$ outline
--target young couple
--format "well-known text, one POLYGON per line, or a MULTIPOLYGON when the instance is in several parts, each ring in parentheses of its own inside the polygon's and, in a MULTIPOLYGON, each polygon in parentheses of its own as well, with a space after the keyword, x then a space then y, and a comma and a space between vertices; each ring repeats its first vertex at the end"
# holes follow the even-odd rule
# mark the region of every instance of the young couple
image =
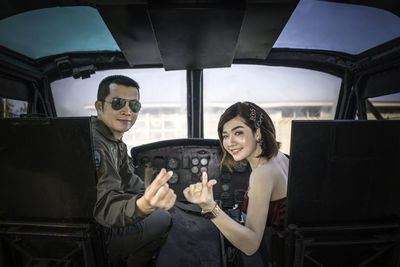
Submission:
MULTIPOLYGON (((139 95, 139 84, 126 76, 109 76, 100 83, 97 100, 95 104, 99 119, 93 119, 95 155, 97 170, 97 200, 94 210, 94 218, 103 226, 111 266, 145 266, 166 238, 171 224, 171 217, 167 211, 175 204, 176 194, 168 187, 167 182, 172 175, 171 171, 167 172, 163 169, 146 190, 139 177, 134 174, 129 163, 126 146, 121 139, 124 133, 132 127, 136 120, 140 109, 139 95)), ((202 182, 190 185, 183 192, 188 201, 199 205, 206 217, 210 218, 226 238, 239 250, 238 265, 249 264, 253 266, 265 264, 265 226, 282 227, 285 211, 288 168, 289 161, 285 155, 279 151, 279 144, 276 140, 275 131, 272 121, 264 110, 251 102, 239 102, 229 107, 222 115, 218 125, 218 135, 223 152, 222 165, 231 170, 238 161, 247 160, 252 168, 247 191, 243 199, 242 212, 246 214, 245 225, 239 224, 219 208, 213 197, 213 187, 217 181, 213 179, 209 180, 206 173, 203 173, 202 182)))

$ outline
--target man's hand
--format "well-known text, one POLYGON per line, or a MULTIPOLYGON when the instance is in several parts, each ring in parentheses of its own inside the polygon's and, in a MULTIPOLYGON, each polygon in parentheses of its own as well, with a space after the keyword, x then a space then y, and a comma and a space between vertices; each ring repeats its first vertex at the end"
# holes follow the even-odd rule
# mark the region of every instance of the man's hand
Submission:
POLYGON ((184 189, 183 193, 185 197, 188 201, 192 203, 197 204, 203 209, 211 209, 215 206, 215 202, 213 196, 213 186, 218 182, 214 179, 208 181, 208 176, 206 172, 203 172, 202 177, 202 183, 192 184, 188 187, 184 189))
POLYGON ((153 181, 146 189, 144 195, 136 201, 136 205, 139 210, 142 214, 148 215, 154 211, 158 208, 169 210, 174 204, 176 200, 176 195, 173 190, 169 188, 168 181, 171 177, 173 173, 172 171, 168 171, 167 173, 164 167, 153 181))

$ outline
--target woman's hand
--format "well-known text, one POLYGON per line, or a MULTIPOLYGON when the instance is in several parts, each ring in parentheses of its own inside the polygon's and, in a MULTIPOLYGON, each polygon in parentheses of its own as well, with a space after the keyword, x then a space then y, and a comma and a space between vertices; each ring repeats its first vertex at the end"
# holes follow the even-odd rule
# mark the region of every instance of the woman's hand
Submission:
POLYGON ((183 193, 185 197, 188 201, 192 203, 197 204, 203 209, 210 209, 214 208, 215 204, 215 202, 213 196, 213 186, 218 182, 214 179, 208 181, 208 176, 206 172, 203 172, 202 177, 202 183, 191 184, 190 186, 184 189, 183 193))

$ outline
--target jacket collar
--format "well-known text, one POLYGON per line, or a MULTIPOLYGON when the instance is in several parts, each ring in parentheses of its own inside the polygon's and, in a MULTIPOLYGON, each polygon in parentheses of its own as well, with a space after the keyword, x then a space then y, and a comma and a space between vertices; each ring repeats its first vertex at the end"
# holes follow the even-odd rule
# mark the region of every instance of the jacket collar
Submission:
POLYGON ((95 124, 95 129, 96 129, 106 138, 111 141, 118 142, 122 142, 122 140, 120 140, 116 139, 109 128, 105 125, 103 121, 96 116, 92 116, 91 121, 92 119, 94 126, 95 124))

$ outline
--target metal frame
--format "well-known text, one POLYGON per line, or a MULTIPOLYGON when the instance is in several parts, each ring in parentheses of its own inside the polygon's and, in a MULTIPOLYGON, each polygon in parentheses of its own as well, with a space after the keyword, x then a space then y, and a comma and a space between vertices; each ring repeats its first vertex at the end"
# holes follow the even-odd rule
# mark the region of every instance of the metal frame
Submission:
MULTIPOLYGON (((12 221, 0 221, 0 240, 4 240, 12 252, 11 259, 13 263, 18 262, 17 256, 21 255, 26 259, 23 266, 45 266, 62 266, 64 267, 73 266, 73 259, 77 254, 82 253, 83 257, 84 267, 90 267, 105 266, 105 258, 99 258, 105 253, 95 253, 95 249, 92 244, 94 238, 98 238, 95 224, 38 222, 12 221), (56 257, 42 256, 38 256, 32 251, 22 245, 23 239, 29 237, 59 238, 69 240, 69 243, 75 243, 75 246, 69 249, 64 255, 56 257)), ((102 242, 100 242, 101 250, 103 250, 102 242)))
POLYGON ((204 138, 203 109, 203 70, 187 70, 187 104, 188 132, 188 138, 204 138))
POLYGON ((286 257, 285 267, 293 266, 294 267, 303 267, 307 261, 312 263, 316 266, 324 267, 325 265, 312 256, 313 248, 317 248, 346 246, 350 247, 368 245, 378 245, 376 252, 361 260, 357 266, 360 267, 366 266, 386 252, 393 250, 391 259, 388 267, 396 267, 400 266, 400 237, 399 233, 400 229, 400 224, 385 224, 381 225, 340 226, 326 226, 304 227, 298 227, 295 225, 289 225, 287 229, 289 233, 286 239, 286 249, 285 253, 286 257), (337 237, 341 235, 346 235, 341 239, 337 237))

